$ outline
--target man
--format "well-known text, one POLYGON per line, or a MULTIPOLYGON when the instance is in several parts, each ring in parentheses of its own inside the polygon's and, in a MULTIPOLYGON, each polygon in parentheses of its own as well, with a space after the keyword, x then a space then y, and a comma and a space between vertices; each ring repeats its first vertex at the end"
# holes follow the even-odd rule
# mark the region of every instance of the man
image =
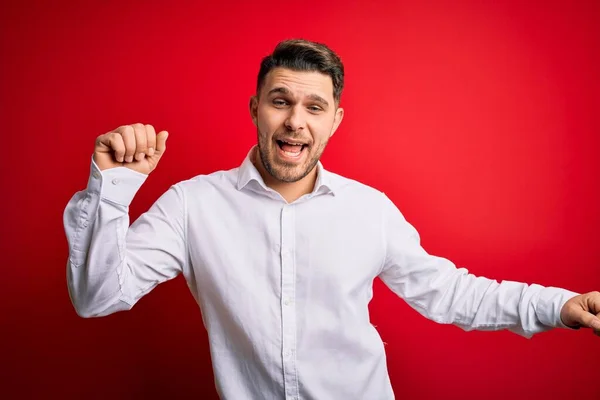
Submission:
POLYGON ((208 333, 218 394, 225 399, 393 399, 382 341, 369 321, 368 306, 376 276, 425 317, 469 329, 491 330, 506 329, 527 337, 554 327, 591 327, 600 334, 600 294, 596 292, 580 295, 563 289, 505 281, 501 283, 469 274, 445 259, 430 255, 420 246, 418 234, 384 193, 325 170, 318 160, 345 115, 340 103, 344 78, 342 61, 325 45, 300 40, 282 41, 260 66, 256 94, 250 101, 250 113, 257 130, 258 144, 252 148, 239 168, 198 177, 175 184, 129 227, 128 205, 166 151, 167 132, 143 124, 125 125, 97 138, 87 189, 75 194, 65 209, 64 222, 70 250, 67 271, 68 288, 77 313, 84 317, 103 316, 130 308, 157 285, 182 273, 201 309, 208 333))

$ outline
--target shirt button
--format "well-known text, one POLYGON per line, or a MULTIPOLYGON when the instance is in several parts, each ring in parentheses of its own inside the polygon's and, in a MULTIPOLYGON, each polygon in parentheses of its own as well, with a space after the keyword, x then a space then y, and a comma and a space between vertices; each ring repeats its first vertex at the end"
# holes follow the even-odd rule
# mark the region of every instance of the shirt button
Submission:
POLYGON ((100 174, 98 172, 94 171, 92 175, 94 177, 92 178, 98 179, 100 178, 100 174))
POLYGON ((84 228, 88 227, 88 222, 86 221, 85 220, 82 224, 82 225, 84 228))
POLYGON ((119 184, 120 183, 119 179, 115 178, 112 180, 112 184, 115 185, 119 184))
POLYGON ((284 305, 288 306, 289 304, 290 306, 291 302, 289 299, 285 299, 284 301, 284 305))

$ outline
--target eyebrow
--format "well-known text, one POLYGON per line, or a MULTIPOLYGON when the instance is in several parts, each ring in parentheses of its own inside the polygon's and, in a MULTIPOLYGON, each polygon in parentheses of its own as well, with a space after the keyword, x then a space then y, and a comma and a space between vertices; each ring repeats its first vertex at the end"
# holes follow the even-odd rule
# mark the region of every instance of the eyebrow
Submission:
MULTIPOLYGON (((271 89, 268 93, 268 95, 271 95, 275 93, 279 93, 287 95, 291 95, 291 94, 290 90, 284 87, 278 87, 271 89)), ((307 96, 310 99, 321 103, 327 107, 329 107, 329 103, 322 97, 316 94, 311 94, 307 96)))

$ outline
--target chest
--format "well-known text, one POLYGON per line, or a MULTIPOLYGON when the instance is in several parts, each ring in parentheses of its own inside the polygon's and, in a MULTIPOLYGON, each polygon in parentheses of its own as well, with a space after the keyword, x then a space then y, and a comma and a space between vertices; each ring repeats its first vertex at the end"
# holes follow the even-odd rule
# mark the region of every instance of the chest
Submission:
POLYGON ((345 204, 332 196, 322 196, 305 203, 289 204, 252 198, 220 201, 189 207, 188 218, 188 247, 190 263, 200 285, 207 285, 241 301, 255 298, 257 293, 265 292, 279 298, 286 285, 299 295, 343 297, 359 291, 367 290, 378 272, 385 254, 381 231, 381 222, 374 210, 366 210, 358 204, 345 204))

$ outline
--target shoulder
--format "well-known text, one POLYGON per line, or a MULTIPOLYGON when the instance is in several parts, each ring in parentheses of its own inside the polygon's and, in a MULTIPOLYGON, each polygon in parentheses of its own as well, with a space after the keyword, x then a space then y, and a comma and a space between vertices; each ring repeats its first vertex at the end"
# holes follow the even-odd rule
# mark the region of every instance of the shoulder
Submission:
POLYGON ((328 176, 327 178, 336 194, 338 194, 342 197, 350 198, 354 200, 359 199, 372 202, 376 202, 382 204, 386 199, 386 197, 382 191, 372 186, 354 179, 347 177, 328 171, 327 172, 328 176))
POLYGON ((196 193, 199 191, 204 193, 212 191, 219 191, 217 192, 227 191, 236 187, 239 171, 239 167, 238 167, 227 170, 221 170, 206 174, 199 174, 184 180, 178 182, 173 185, 177 187, 185 193, 196 193))
POLYGON ((362 212, 369 212, 381 215, 385 218, 398 218, 404 221, 404 216, 397 205, 388 196, 385 192, 380 189, 359 181, 334 173, 328 171, 328 179, 334 189, 336 198, 351 203, 362 212))

